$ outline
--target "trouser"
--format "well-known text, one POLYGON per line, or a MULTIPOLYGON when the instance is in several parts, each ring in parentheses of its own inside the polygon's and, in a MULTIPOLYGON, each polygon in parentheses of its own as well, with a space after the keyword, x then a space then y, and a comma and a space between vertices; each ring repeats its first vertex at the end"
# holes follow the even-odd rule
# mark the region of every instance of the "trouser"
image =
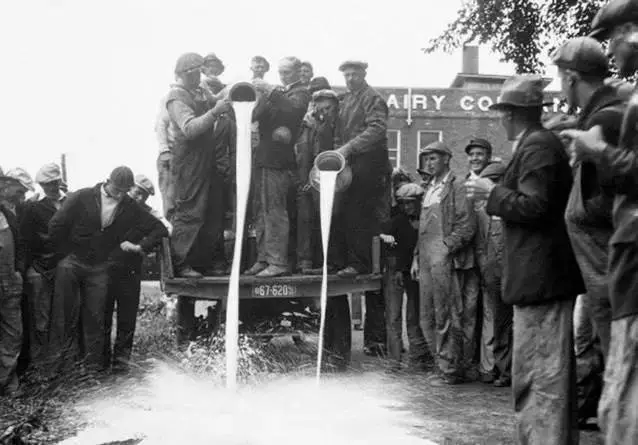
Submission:
POLYGON ((462 357, 464 337, 461 326, 461 290, 458 273, 454 268, 453 261, 447 254, 447 250, 440 239, 425 240, 420 244, 419 253, 420 321, 422 330, 430 350, 435 354, 437 365, 441 372, 448 375, 461 377, 462 371, 462 357))
POLYGON ((312 266, 317 257, 316 252, 321 250, 321 246, 319 217, 319 195, 315 190, 310 190, 306 192, 298 192, 297 197, 297 262, 299 266, 312 266))
POLYGON ((555 445, 577 444, 579 435, 576 414, 575 366, 572 329, 573 298, 531 306, 514 306, 514 349, 512 375, 512 386, 517 423, 518 444, 555 445))
POLYGON ((260 168, 257 170, 255 196, 257 201, 256 229, 258 261, 281 267, 288 267, 288 254, 290 225, 288 208, 290 191, 293 184, 292 171, 280 169, 260 168))
POLYGON ((463 355, 464 369, 468 369, 475 368, 480 351, 478 347, 480 339, 481 330, 479 329, 478 316, 478 310, 480 287, 480 276, 477 268, 454 270, 454 274, 458 274, 461 292, 461 301, 462 305, 461 312, 462 317, 463 345, 463 355))
POLYGON ((385 322, 387 338, 386 341, 388 358, 397 363, 401 361, 401 356, 403 348, 402 332, 403 323, 402 316, 404 288, 396 282, 396 258, 392 257, 388 257, 386 261, 386 267, 383 276, 383 288, 385 311, 385 322))
POLYGON ((603 393, 599 403, 598 412, 599 425, 604 434, 606 445, 628 445, 638 443, 638 374, 636 370, 638 366, 638 315, 632 315, 612 321, 610 349, 605 368, 603 393))
POLYGON ((365 293, 364 338, 364 347, 369 347, 377 345, 383 345, 386 343, 385 304, 384 297, 382 292, 374 291, 369 291, 365 293))
POLYGON ((105 315, 105 367, 110 367, 112 361, 113 369, 127 369, 130 359, 135 331, 137 314, 140 300, 141 280, 140 272, 124 267, 115 266, 111 269, 109 291, 105 315), (116 314, 116 338, 112 351, 111 346, 111 335, 114 310, 115 305, 117 307, 116 314))
POLYGON ((611 234, 609 230, 585 227, 567 221, 570 239, 587 291, 584 297, 586 306, 589 310, 589 314, 596 333, 600 340, 603 356, 606 356, 609 348, 611 323, 611 305, 609 297, 609 278, 607 269, 609 260, 609 241, 611 234))
POLYGON ((170 178, 172 153, 168 152, 163 152, 159 154, 157 161, 158 179, 158 184, 162 200, 163 211, 166 218, 170 219, 174 207, 173 196, 174 195, 173 184, 170 178))
POLYGON ((101 370, 103 366, 105 316, 109 281, 108 264, 90 265, 71 255, 63 259, 57 266, 51 328, 51 340, 52 352, 61 360, 60 365, 66 365, 76 358, 79 350, 79 358, 83 360, 88 368, 92 370, 101 370))
POLYGON ((422 331, 419 318, 420 310, 419 282, 412 279, 410 272, 403 272, 403 286, 406 296, 406 326, 409 345, 409 356, 411 361, 416 363, 425 362, 431 362, 433 358, 422 331))
POLYGON ((26 273, 25 293, 27 298, 28 315, 29 355, 30 364, 35 368, 39 368, 46 364, 48 360, 49 334, 50 320, 54 288, 54 276, 48 277, 41 274, 32 267, 26 273))
POLYGON ((21 307, 22 297, 20 293, 11 291, 2 287, 0 290, 0 396, 5 391, 11 391, 17 389, 18 385, 18 380, 16 371, 21 350, 23 338, 22 309, 21 307))

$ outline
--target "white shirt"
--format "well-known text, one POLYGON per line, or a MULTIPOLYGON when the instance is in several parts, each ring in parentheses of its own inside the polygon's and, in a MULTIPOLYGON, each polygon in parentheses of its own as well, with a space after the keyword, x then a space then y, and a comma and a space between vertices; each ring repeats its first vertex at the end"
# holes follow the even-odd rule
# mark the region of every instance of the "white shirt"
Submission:
POLYGON ((101 188, 101 220, 103 229, 107 227, 112 223, 119 201, 109 196, 106 192, 103 185, 101 188))
POLYGON ((445 185, 448 182, 451 175, 451 171, 449 171, 441 180, 437 182, 433 179, 428 186, 423 201, 422 207, 425 208, 429 207, 435 204, 439 204, 441 200, 441 195, 445 185))

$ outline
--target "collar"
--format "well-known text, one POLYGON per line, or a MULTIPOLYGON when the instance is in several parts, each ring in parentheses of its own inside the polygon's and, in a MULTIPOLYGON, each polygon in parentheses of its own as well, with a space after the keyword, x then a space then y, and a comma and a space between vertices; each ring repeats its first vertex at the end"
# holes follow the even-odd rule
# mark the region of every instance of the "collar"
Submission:
POLYGON ((435 187, 446 184, 448 182, 449 182, 452 172, 452 170, 449 170, 443 178, 439 181, 436 181, 434 178, 430 183, 431 187, 435 187))
POLYGON ((514 140, 512 146, 512 153, 515 153, 520 143, 522 138, 526 132, 528 130, 526 129, 525 129, 520 132, 519 133, 514 140))
POLYGON ((302 84, 301 80, 298 80, 294 82, 285 86, 284 87, 284 91, 287 92, 294 88, 298 86, 304 86, 304 84, 302 84))
MULTIPOLYGON (((60 195, 57 200, 58 202, 62 201, 66 198, 66 194, 64 191, 60 190, 60 195)), ((38 201, 42 201, 48 198, 48 196, 44 193, 38 196, 38 201)))
POLYGON ((347 93, 355 95, 357 95, 364 91, 368 86, 367 82, 364 80, 361 87, 357 90, 348 90, 347 93))
POLYGON ((623 100, 614 88, 608 85, 603 85, 594 91, 586 105, 582 109, 580 116, 579 123, 582 124, 593 114, 603 108, 613 105, 623 103, 623 100))

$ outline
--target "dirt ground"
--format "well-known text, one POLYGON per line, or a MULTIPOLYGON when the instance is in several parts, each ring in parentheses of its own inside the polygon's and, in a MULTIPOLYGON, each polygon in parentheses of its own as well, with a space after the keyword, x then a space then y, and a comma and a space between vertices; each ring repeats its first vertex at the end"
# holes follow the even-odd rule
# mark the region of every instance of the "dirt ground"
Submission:
MULTIPOLYGON (((514 444, 514 418, 509 389, 477 383, 460 385, 452 387, 432 387, 427 384, 425 375, 386 373, 382 359, 365 356, 362 351, 363 341, 362 331, 356 329, 353 333, 353 352, 351 368, 345 377, 355 382, 363 382, 372 373, 386 379, 392 396, 404 402, 417 420, 412 427, 412 435, 441 444, 514 444)), ((0 444, 16 444, 56 443, 71 436, 84 426, 73 408, 84 392, 100 392, 109 393, 117 383, 109 380, 75 382, 56 385, 31 385, 23 397, 15 400, 0 401, 0 444), (2 436, 11 425, 17 425, 26 420, 27 427, 19 434, 7 435, 3 441, 2 436)), ((174 349, 171 330, 159 303, 159 294, 154 286, 146 286, 143 292, 143 300, 136 342, 138 359, 177 357, 169 350, 174 349)), ((278 372, 313 366, 314 355, 296 347, 291 340, 283 339, 277 347, 276 364, 272 359, 267 363, 259 361, 259 372, 270 373, 275 367, 278 372)), ((602 444, 599 433, 595 432, 581 431, 581 445, 602 444)), ((140 367, 138 372, 143 373, 145 368, 140 367)), ((197 362, 198 369, 205 369, 197 362)), ((210 354, 205 358, 210 362, 210 354)))

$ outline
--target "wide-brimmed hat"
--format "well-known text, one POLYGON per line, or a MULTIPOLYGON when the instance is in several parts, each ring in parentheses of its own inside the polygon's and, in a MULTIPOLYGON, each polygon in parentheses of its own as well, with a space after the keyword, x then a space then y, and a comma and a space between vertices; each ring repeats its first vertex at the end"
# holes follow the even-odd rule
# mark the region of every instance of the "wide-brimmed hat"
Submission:
POLYGON ((522 74, 513 76, 506 80, 503 85, 501 90, 499 102, 492 104, 489 108, 493 110, 501 110, 509 108, 530 108, 541 107, 554 104, 553 102, 544 100, 544 86, 543 79, 540 75, 532 74, 522 74))

